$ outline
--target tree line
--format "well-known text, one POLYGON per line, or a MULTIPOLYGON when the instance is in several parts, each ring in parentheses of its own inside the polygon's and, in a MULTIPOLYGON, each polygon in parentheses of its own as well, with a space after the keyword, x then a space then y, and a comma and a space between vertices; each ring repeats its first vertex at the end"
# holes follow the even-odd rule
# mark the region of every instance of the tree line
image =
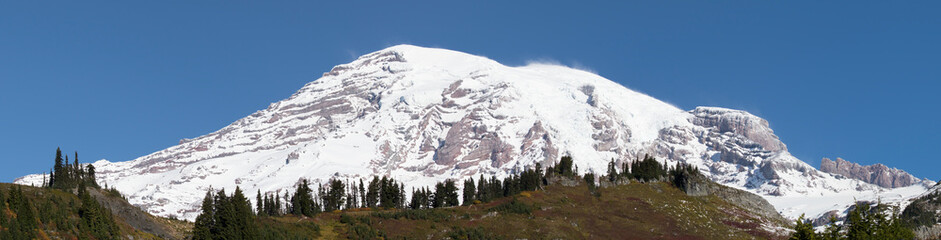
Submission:
POLYGON ((859 202, 848 213, 843 222, 839 223, 837 219, 831 216, 830 221, 823 231, 817 232, 811 222, 802 215, 796 222, 793 228, 794 232, 789 239, 794 240, 867 240, 896 239, 915 239, 914 232, 899 217, 898 211, 891 211, 892 215, 885 213, 890 211, 886 205, 878 204, 873 208, 870 204, 859 202))
MULTIPOLYGON (((496 199, 516 195, 524 191, 535 191, 548 184, 550 178, 584 179, 588 184, 591 192, 597 195, 596 174, 588 172, 583 177, 579 173, 572 157, 567 156, 561 158, 557 164, 544 168, 538 163, 532 167, 500 179, 494 176, 488 178, 481 174, 476 181, 473 177, 463 180, 463 187, 460 196, 456 180, 448 179, 437 183, 432 187, 411 188, 410 198, 406 197, 405 184, 389 176, 375 176, 367 183, 362 180, 354 181, 332 178, 323 183, 314 185, 308 179, 300 178, 293 191, 263 193, 259 190, 255 197, 254 212, 238 186, 232 196, 225 195, 225 190, 209 191, 203 201, 201 213, 197 218, 194 239, 249 239, 256 236, 257 232, 254 227, 244 224, 256 217, 279 216, 287 214, 298 216, 315 217, 318 213, 358 208, 387 209, 429 209, 489 202, 496 199)), ((672 167, 667 167, 652 157, 646 155, 644 159, 622 165, 624 170, 617 170, 612 159, 607 178, 614 182, 623 182, 631 180, 646 181, 665 181, 684 182, 691 174, 698 174, 698 169, 682 164, 672 167)))

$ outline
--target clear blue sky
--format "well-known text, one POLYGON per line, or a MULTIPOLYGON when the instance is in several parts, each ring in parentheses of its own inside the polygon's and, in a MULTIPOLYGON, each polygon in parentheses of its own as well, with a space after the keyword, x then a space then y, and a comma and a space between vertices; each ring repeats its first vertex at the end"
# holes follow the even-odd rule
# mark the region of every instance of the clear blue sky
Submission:
POLYGON ((297 1, 263 4, 245 1, 61 1, 4 1, 0 3, 0 164, 0 181, 6 182, 25 174, 49 171, 57 145, 67 152, 79 151, 82 163, 102 159, 125 161, 175 145, 181 139, 207 134, 286 97, 333 66, 351 61, 356 56, 400 43, 447 48, 485 56, 509 65, 521 65, 530 60, 549 60, 590 69, 607 78, 685 109, 703 105, 744 109, 769 120, 794 155, 818 167, 821 157, 840 157, 865 164, 880 162, 934 180, 941 178, 939 110, 941 83, 941 22, 938 1, 894 1, 890 4, 861 2, 725 1, 639 1, 635 3, 602 4, 573 1, 518 5, 504 2, 468 3, 412 2, 394 5, 357 1, 335 5, 297 1))

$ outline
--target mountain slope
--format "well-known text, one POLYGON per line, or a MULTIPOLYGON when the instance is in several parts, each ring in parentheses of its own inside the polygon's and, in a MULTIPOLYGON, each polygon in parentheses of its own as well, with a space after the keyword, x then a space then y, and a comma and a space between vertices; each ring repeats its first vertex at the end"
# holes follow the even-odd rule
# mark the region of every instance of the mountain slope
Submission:
MULTIPOLYGON (((784 227, 786 223, 767 218, 737 206, 732 202, 713 195, 692 197, 665 182, 643 183, 636 182, 622 185, 612 185, 599 189, 600 197, 594 197, 583 183, 578 186, 551 185, 542 190, 499 199, 492 202, 459 207, 415 210, 349 211, 341 213, 327 213, 317 216, 315 220, 323 226, 334 226, 333 230, 352 239, 362 236, 383 236, 389 239, 405 238, 456 239, 618 239, 626 237, 632 239, 785 239, 787 232, 784 227)), ((731 190, 744 194, 749 194, 739 190, 731 190)))
MULTIPOLYGON (((96 210, 89 210, 84 201, 74 194, 55 189, 24 186, 19 186, 14 184, 0 183, 0 199, 8 200, 0 207, 3 211, 0 222, 0 236, 15 238, 15 236, 7 236, 17 225, 13 219, 24 218, 32 218, 35 226, 35 238, 42 239, 71 239, 75 238, 82 239, 93 238, 101 228, 107 228, 107 225, 86 226, 87 218, 95 218, 87 212, 96 210), (27 200, 15 200, 18 193, 27 200), (23 201, 27 207, 22 207, 15 203, 23 201)), ((105 236, 128 239, 183 239, 183 233, 177 229, 185 228, 184 223, 176 221, 156 218, 145 213, 118 197, 97 189, 87 188, 91 197, 112 214, 110 218, 104 218, 108 222, 113 222, 116 231, 105 236), (174 226, 183 226, 178 228, 174 226)))
POLYGON ((917 239, 937 239, 941 238, 941 184, 933 186, 930 190, 919 196, 912 199, 902 213, 901 218, 908 224, 914 228, 917 239))
MULTIPOLYGON (((650 154, 671 164, 683 162, 698 166, 710 178, 722 184, 756 193, 765 197, 789 218, 805 213, 816 215, 851 204, 851 199, 839 198, 835 205, 822 205, 805 197, 856 196, 874 199, 888 194, 905 199, 925 190, 924 184, 917 184, 898 192, 860 181, 836 177, 819 171, 789 154, 786 147, 771 130, 767 121, 743 111, 711 107, 701 107, 685 111, 594 74, 561 66, 536 64, 511 68, 485 58, 449 50, 399 45, 365 55, 350 63, 336 66, 320 78, 305 85, 293 95, 215 132, 192 139, 181 140, 179 145, 127 162, 95 162, 100 181, 127 193, 130 201, 156 215, 194 219, 203 193, 211 187, 232 189, 237 185, 248 191, 276 192, 290 189, 302 177, 321 182, 332 177, 356 179, 379 175, 391 175, 411 186, 426 186, 447 178, 459 179, 480 174, 503 176, 541 162, 545 166, 565 155, 574 156, 580 171, 604 171, 609 160, 628 161, 650 154)), ((32 175, 16 180, 24 184, 42 182, 42 176, 32 175)))

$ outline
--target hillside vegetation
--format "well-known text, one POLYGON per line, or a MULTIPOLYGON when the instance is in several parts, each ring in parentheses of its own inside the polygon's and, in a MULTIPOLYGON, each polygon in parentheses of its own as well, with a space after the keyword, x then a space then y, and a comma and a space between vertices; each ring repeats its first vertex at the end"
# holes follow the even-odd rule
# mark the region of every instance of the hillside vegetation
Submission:
POLYGON ((599 188, 600 196, 592 195, 585 183, 575 186, 549 185, 541 191, 524 192, 514 196, 502 198, 489 203, 449 208, 409 210, 363 211, 321 214, 317 219, 321 224, 335 226, 335 231, 352 239, 372 239, 379 236, 390 239, 565 239, 783 239, 776 232, 777 223, 768 221, 752 213, 714 196, 692 197, 672 185, 662 182, 645 183, 633 182, 628 184, 599 188))
MULTIPOLYGON (((434 191, 422 190, 413 191, 413 203, 406 209, 393 196, 405 195, 398 186, 374 195, 366 193, 365 204, 337 201, 344 199, 357 201, 357 197, 341 198, 343 191, 329 194, 344 185, 336 181, 336 187, 312 191, 301 183, 290 204, 284 208, 264 209, 250 218, 232 212, 246 212, 247 201, 238 189, 231 196, 222 191, 208 194, 194 232, 197 239, 247 238, 258 239, 346 238, 353 239, 666 239, 787 239, 786 223, 775 213, 769 214, 757 210, 767 202, 744 204, 725 199, 761 199, 743 191, 721 187, 700 177, 697 170, 688 166, 666 167, 649 158, 632 166, 637 171, 619 172, 613 165, 607 176, 596 177, 592 172, 581 177, 572 170, 570 158, 563 158, 559 165, 546 168, 545 175, 539 170, 527 170, 517 176, 511 176, 502 182, 497 180, 480 181, 476 191, 465 191, 463 204, 459 207, 454 181, 449 180, 436 186, 434 191), (388 191, 389 204, 381 204, 388 191), (246 219, 253 219, 254 224, 245 225, 246 219), (308 191, 321 194, 309 195, 308 191), (343 205, 359 207, 337 207, 343 205)), ((474 185, 473 180, 466 180, 465 190, 474 185)))
POLYGON ((0 217, 0 239, 124 239, 128 238, 139 239, 161 239, 153 234, 138 230, 124 221, 123 217, 112 215, 110 210, 102 206, 87 193, 78 195, 56 189, 31 187, 4 183, 0 183, 0 199, 3 205, 0 217))

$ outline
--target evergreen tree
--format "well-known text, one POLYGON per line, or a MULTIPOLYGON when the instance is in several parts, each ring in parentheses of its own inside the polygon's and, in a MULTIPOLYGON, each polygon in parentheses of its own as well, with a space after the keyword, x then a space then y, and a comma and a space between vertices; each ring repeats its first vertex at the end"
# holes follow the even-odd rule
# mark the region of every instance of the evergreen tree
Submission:
POLYGON ((477 199, 483 202, 489 202, 491 198, 490 197, 488 193, 488 187, 487 182, 483 175, 484 174, 481 174, 478 182, 476 199, 477 199))
POLYGON ((406 198, 405 186, 404 183, 400 183, 399 186, 399 187, 398 208, 402 208, 403 209, 407 207, 406 198))
POLYGON ((379 201, 379 194, 380 188, 379 183, 380 185, 380 180, 378 176, 374 176, 372 180, 370 181, 368 186, 368 190, 366 194, 366 203, 367 207, 374 208, 376 208, 379 201))
POLYGON ((65 179, 64 174, 64 169, 63 156, 60 148, 57 147, 54 165, 53 170, 51 174, 50 186, 54 188, 64 188, 64 183, 65 179))
POLYGON ((464 181, 463 194, 463 205, 466 206, 473 204, 474 200, 474 196, 476 195, 475 184, 473 180, 473 178, 471 178, 464 181))
POLYGON ((837 224, 837 218, 834 216, 830 216, 828 225, 823 233, 817 235, 818 239, 825 240, 840 240, 844 238, 841 235, 842 225, 837 224))
MULTIPOLYGON (((273 215, 277 215, 279 216, 284 214, 281 199, 279 195, 280 194, 275 194, 271 197, 274 198, 274 206, 272 210, 273 215)), ((287 191, 285 194, 285 199, 289 199, 287 197, 287 191)))
POLYGON ((204 239, 257 239, 259 236, 257 227, 254 221, 254 213, 252 210, 251 203, 244 195, 239 187, 237 187, 231 196, 227 196, 223 189, 213 195, 212 190, 208 191, 202 203, 201 213, 197 216, 193 230, 193 239, 199 240, 204 239))
POLYGON ((360 206, 357 207, 368 207, 366 203, 366 193, 363 181, 362 179, 359 179, 359 195, 361 199, 359 203, 360 203, 360 206))
POLYGON ((201 212, 195 220, 193 230, 193 240, 204 240, 213 239, 211 229, 215 228, 215 205, 214 201, 213 190, 210 189, 206 194, 203 200, 201 207, 201 212))
POLYGON ((503 186, 501 181, 494 176, 491 176, 491 179, 488 184, 489 184, 489 190, 488 197, 492 200, 496 198, 503 197, 503 186))
POLYGON ((458 197, 456 184, 454 180, 448 178, 445 182, 445 202, 446 206, 457 206, 459 205, 459 201, 458 197))
POLYGON ((667 173, 666 167, 658 162, 655 158, 645 155, 644 159, 640 161, 636 161, 631 164, 631 174, 635 179, 646 182, 651 181, 656 181, 666 177, 667 173))
POLYGON ((409 205, 409 209, 419 209, 421 208, 421 204, 420 202, 421 198, 420 196, 420 192, 416 190, 413 187, 412 192, 412 194, 411 199, 409 205))
POLYGON ((261 189, 257 190, 256 199, 256 214, 260 216, 263 216, 267 214, 267 211, 265 211, 265 203, 263 199, 261 194, 260 190, 261 189))
POLYGON ((247 197, 243 193, 238 186, 230 199, 231 207, 233 208, 234 216, 231 226, 228 230, 237 232, 237 239, 255 239, 257 231, 254 222, 254 214, 252 210, 251 204, 247 197))
POLYGON ((6 231, 0 231, 5 235, 0 235, 6 238, 17 239, 31 239, 35 238, 37 232, 36 229, 38 225, 35 213, 34 213, 28 198, 25 197, 22 190, 18 185, 10 189, 9 197, 6 202, 7 206, 13 213, 13 217, 9 223, 5 226, 6 231))
POLYGON ((572 168, 574 164, 572 157, 568 156, 563 156, 565 157, 562 157, 558 165, 557 166, 557 173, 562 176, 574 176, 575 174, 572 168))
POLYGON ((446 197, 444 183, 440 182, 438 182, 435 186, 435 192, 432 198, 432 208, 437 208, 444 207, 445 205, 445 195, 446 197))
POLYGON ((813 226, 810 222, 806 220, 803 213, 797 221, 796 221, 794 229, 795 231, 788 240, 814 240, 818 239, 817 235, 814 230, 813 226))
POLYGON ((89 185, 93 186, 97 188, 98 186, 96 179, 96 170, 93 164, 88 164, 86 168, 86 179, 88 179, 89 185))
POLYGON ((620 176, 617 171, 615 163, 613 158, 612 158, 608 165, 608 171, 607 175, 608 181, 613 182, 611 183, 616 183, 620 180, 620 176))
POLYGON ((313 191, 309 186, 309 183, 307 179, 303 179, 298 185, 294 195, 291 199, 291 204, 292 208, 291 213, 295 215, 302 216, 300 215, 311 217, 320 212, 320 207, 314 202, 313 191))
POLYGON ((885 213, 884 205, 879 205, 875 208, 871 208, 869 204, 861 203, 857 203, 853 209, 848 213, 845 221, 846 235, 848 239, 913 239, 914 235, 913 231, 903 225, 898 217, 897 210, 893 211, 893 215, 887 216, 885 213))
POLYGON ((596 176, 593 172, 589 172, 584 175, 584 180, 587 184, 589 191, 590 194, 596 197, 600 197, 600 191, 597 190, 597 186, 595 180, 596 176))
POLYGON ((324 201, 324 211, 331 212, 329 211, 339 210, 342 208, 344 203, 345 185, 343 182, 337 179, 330 179, 329 182, 329 190, 327 190, 327 194, 323 197, 324 201))
POLYGON ((390 189, 392 184, 388 178, 384 176, 379 182, 379 189, 380 187, 379 196, 379 207, 384 208, 391 208, 394 204, 393 192, 390 189))

